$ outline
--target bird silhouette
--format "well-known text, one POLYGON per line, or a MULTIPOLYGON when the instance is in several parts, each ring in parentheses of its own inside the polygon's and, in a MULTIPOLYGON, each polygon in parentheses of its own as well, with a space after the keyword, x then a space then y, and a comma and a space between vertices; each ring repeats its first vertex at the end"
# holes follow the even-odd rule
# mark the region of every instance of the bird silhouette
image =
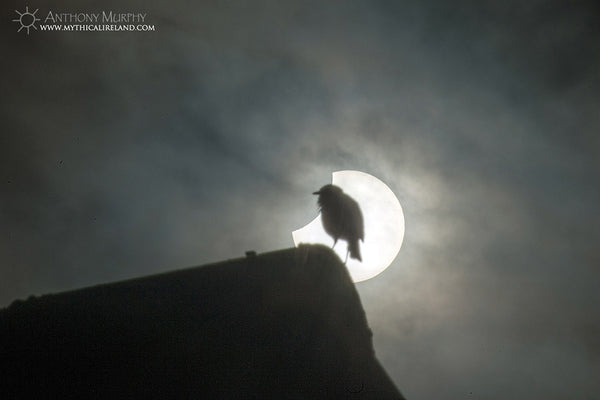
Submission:
POLYGON ((319 196, 317 201, 320 208, 323 226, 325 230, 334 240, 333 249, 340 238, 346 240, 348 244, 346 258, 346 262, 349 254, 351 258, 357 259, 362 262, 358 240, 364 241, 364 225, 362 213, 358 204, 353 198, 343 192, 341 188, 331 184, 323 186, 319 191, 312 193, 319 196))

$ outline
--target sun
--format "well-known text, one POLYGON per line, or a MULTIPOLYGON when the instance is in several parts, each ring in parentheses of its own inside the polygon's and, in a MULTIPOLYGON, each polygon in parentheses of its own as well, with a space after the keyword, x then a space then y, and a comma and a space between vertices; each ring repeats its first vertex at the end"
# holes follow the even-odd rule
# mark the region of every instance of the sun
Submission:
MULTIPOLYGON (((402 245, 405 228, 404 214, 400 203, 395 195, 387 185, 372 175, 363 172, 346 170, 334 172, 332 176, 332 183, 339 187, 358 202, 363 213, 365 237, 363 242, 359 242, 363 260, 362 262, 349 258, 346 265, 354 282, 358 282, 373 278, 385 270, 395 259, 402 245)), ((291 233, 296 247, 301 243, 319 243, 332 247, 333 239, 324 231, 320 215, 302 228, 291 233)), ((343 261, 346 257, 346 242, 337 244, 333 249, 343 261)))
POLYGON ((24 27, 27 31, 28 36, 31 28, 37 29, 34 23, 41 20, 35 15, 39 9, 36 9, 33 13, 29 11, 28 6, 26 6, 26 10, 22 13, 17 10, 14 11, 19 15, 19 18, 11 20, 14 22, 19 22, 21 26, 20 27, 17 32, 20 32, 24 27))

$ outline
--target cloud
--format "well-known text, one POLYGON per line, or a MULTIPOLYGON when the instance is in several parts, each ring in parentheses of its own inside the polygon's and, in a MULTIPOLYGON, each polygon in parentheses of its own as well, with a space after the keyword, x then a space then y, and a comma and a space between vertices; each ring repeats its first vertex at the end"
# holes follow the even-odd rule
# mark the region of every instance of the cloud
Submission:
MULTIPOLYGON (((6 46, 2 83, 7 100, 0 111, 4 126, 0 154, 2 184, 0 302, 160 271, 240 256, 247 250, 269 251, 292 245, 291 233, 317 215, 311 192, 330 180, 332 170, 359 169, 379 177, 396 191, 406 216, 406 239, 397 261, 378 279, 358 284, 372 329, 378 356, 407 398, 501 397, 579 397, 599 388, 592 378, 598 370, 595 311, 600 301, 596 288, 599 191, 594 183, 598 170, 598 108, 597 5, 589 3, 567 5, 552 1, 520 3, 366 2, 265 2, 259 7, 233 2, 205 2, 201 5, 147 3, 144 8, 159 30, 151 34, 54 34, 34 32, 26 38, 6 24, 1 27, 6 46)), ((35 7, 58 8, 47 1, 35 7)), ((24 8, 16 1, 7 10, 24 8)), ((78 2, 81 9, 98 7, 78 2)), ((123 8, 115 2, 102 7, 123 8)))

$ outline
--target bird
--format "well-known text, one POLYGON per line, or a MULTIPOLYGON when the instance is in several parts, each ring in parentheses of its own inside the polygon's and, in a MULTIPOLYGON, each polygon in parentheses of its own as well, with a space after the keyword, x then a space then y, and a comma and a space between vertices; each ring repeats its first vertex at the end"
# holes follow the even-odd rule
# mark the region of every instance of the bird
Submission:
POLYGON ((358 203, 351 197, 345 193, 339 186, 329 184, 322 187, 312 194, 319 196, 317 202, 320 209, 322 222, 324 229, 334 240, 333 248, 339 239, 343 239, 347 241, 346 263, 349 254, 351 258, 357 259, 362 262, 359 245, 359 239, 364 242, 364 225, 363 216, 358 203))

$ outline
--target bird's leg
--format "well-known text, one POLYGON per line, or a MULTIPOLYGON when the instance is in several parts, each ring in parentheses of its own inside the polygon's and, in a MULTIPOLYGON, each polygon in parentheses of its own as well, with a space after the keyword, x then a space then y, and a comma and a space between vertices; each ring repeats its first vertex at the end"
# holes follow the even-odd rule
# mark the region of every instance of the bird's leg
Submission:
POLYGON ((338 240, 338 238, 334 238, 334 242, 332 246, 332 250, 334 248, 338 240))
POLYGON ((344 265, 347 263, 349 252, 351 250, 347 249, 346 257, 345 258, 344 265))

